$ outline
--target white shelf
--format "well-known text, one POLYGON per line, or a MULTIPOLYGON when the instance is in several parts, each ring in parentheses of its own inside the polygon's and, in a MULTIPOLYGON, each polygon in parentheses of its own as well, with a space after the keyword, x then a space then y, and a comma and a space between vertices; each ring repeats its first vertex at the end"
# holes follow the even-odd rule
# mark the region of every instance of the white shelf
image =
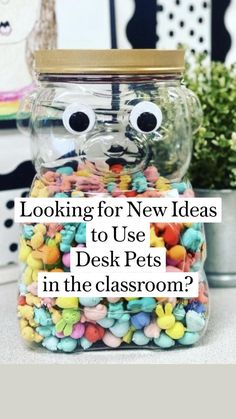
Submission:
MULTIPOLYGON (((8 265, 8 266, 0 268, 0 285, 2 284, 6 284, 17 281, 19 277, 20 273, 20 269, 18 265, 8 265)), ((2 287, 1 290, 2 292, 2 287)))

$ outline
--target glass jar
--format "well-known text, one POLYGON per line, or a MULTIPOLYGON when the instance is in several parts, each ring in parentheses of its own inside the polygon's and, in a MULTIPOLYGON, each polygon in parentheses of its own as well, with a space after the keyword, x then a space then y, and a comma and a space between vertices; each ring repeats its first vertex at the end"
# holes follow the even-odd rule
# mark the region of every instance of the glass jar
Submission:
MULTIPOLYGON (((88 197, 96 195, 114 197, 193 197, 193 192, 186 174, 191 159, 192 135, 200 126, 202 114, 198 98, 181 83, 184 66, 183 51, 132 50, 80 51, 68 51, 56 50, 37 52, 36 57, 36 68, 38 72, 40 85, 36 94, 27 99, 18 118, 19 126, 25 129, 27 120, 32 139, 34 160, 37 173, 30 192, 30 197, 88 197)), ((25 264, 19 286, 18 308, 21 332, 24 339, 53 351, 72 352, 78 350, 116 348, 167 348, 194 344, 199 340, 206 328, 208 316, 208 289, 203 267, 205 256, 205 241, 202 223, 159 223, 150 225, 150 247, 165 247, 167 251, 167 271, 199 271, 199 296, 193 299, 177 298, 79 298, 40 299, 37 294, 37 271, 68 272, 70 267, 69 253, 72 246, 86 246, 86 236, 83 232, 83 223, 75 224, 28 224, 23 226, 20 249, 20 260, 25 264)))

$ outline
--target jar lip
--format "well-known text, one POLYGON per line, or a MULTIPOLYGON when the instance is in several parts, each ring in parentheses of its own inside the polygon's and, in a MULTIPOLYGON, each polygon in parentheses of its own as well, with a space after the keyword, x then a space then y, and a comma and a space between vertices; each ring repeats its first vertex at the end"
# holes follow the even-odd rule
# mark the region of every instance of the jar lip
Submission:
POLYGON ((87 50, 58 50, 44 50, 36 51, 35 55, 36 63, 35 67, 38 74, 59 74, 102 75, 121 75, 154 74, 182 74, 184 70, 184 50, 166 50, 144 49, 127 49, 87 50))
POLYGON ((101 84, 114 83, 119 84, 146 83, 144 84, 157 82, 160 83, 181 82, 182 78, 182 74, 176 73, 168 73, 170 72, 162 74, 161 73, 157 74, 105 74, 73 74, 75 73, 68 74, 46 73, 40 73, 38 76, 38 81, 43 84, 44 83, 52 83, 53 85, 58 84, 66 84, 64 85, 73 84, 101 84))

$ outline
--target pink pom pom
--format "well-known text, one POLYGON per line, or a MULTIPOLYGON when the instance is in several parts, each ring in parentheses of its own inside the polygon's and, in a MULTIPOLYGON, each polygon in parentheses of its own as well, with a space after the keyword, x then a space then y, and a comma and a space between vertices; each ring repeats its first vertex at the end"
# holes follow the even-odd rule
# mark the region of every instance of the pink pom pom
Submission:
POLYGON ((62 258, 62 261, 65 267, 66 266, 68 269, 70 266, 70 253, 68 252, 69 253, 65 253, 62 258))
POLYGON ((151 166, 147 168, 144 172, 144 174, 149 182, 153 183, 156 182, 159 176, 158 170, 153 166, 151 166))
POLYGON ((73 328, 71 336, 72 338, 77 339, 81 338, 84 334, 85 330, 85 325, 80 322, 76 323, 73 327, 73 328))

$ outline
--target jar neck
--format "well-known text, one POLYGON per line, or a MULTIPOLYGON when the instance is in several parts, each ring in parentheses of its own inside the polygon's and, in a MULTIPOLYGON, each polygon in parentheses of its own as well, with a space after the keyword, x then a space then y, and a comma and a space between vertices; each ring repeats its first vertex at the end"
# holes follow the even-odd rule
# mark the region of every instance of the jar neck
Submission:
POLYGON ((170 74, 166 74, 162 73, 162 74, 126 75, 110 75, 92 74, 88 75, 74 74, 39 74, 38 80, 42 83, 57 83, 61 84, 66 83, 81 84, 85 83, 86 84, 107 84, 116 83, 120 84, 143 83, 163 83, 167 82, 175 85, 180 83, 182 79, 182 74, 178 73, 170 74))

